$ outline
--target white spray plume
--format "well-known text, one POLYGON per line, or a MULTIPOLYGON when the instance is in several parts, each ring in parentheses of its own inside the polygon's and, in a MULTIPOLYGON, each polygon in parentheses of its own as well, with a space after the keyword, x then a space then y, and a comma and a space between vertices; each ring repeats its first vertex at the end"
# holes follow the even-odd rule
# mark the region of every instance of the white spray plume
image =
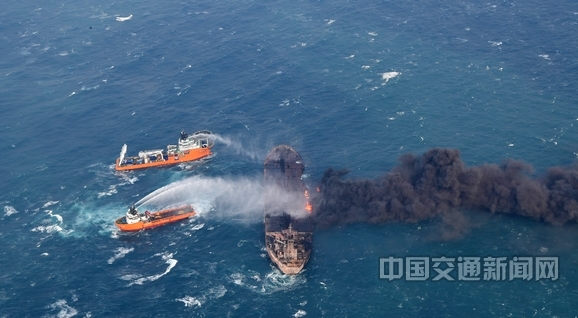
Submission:
POLYGON ((194 176, 177 182, 172 183, 155 191, 141 199, 136 204, 138 207, 143 206, 153 208, 165 208, 187 204, 191 204, 200 216, 211 216, 219 218, 238 219, 249 223, 256 222, 262 217, 263 209, 263 205, 261 201, 263 188, 260 181, 257 177, 252 179, 244 178, 227 179, 220 177, 209 178, 209 177, 194 176))
POLYGON ((247 138, 242 142, 238 140, 233 139, 228 136, 222 136, 218 134, 213 134, 209 136, 215 143, 219 143, 224 145, 231 149, 237 154, 243 155, 248 157, 255 161, 263 161, 266 154, 266 150, 260 149, 257 145, 256 140, 247 138))
POLYGON ((252 223, 262 222, 264 210, 264 195, 266 195, 268 207, 281 209, 297 217, 304 216, 305 197, 303 193, 288 193, 280 189, 270 188, 264 190, 261 177, 232 177, 228 178, 195 176, 168 185, 159 189, 144 197, 135 204, 138 208, 142 206, 156 209, 191 204, 200 216, 252 223))

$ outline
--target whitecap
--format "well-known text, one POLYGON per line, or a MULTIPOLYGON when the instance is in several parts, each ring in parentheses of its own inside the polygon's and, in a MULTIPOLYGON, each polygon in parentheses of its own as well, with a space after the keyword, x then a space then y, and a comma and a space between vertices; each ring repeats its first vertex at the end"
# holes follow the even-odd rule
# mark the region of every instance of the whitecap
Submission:
POLYGON ((8 216, 12 215, 16 213, 18 213, 18 212, 14 207, 10 206, 4 206, 4 214, 5 212, 4 216, 8 216))
POLYGON ((205 224, 203 223, 199 224, 198 224, 192 227, 191 230, 195 231, 199 230, 203 228, 205 224))
POLYGON ((31 231, 36 232, 45 233, 52 234, 50 233, 60 232, 63 230, 60 226, 56 225, 51 225, 47 226, 39 226, 32 229, 31 231))
POLYGON ((78 314, 78 311, 74 308, 68 305, 66 301, 67 300, 60 299, 62 300, 57 300, 54 304, 50 305, 49 308, 57 310, 59 310, 58 314, 56 316, 60 318, 67 318, 72 317, 78 314))
POLYGON ((42 207, 42 208, 46 208, 48 207, 56 204, 60 202, 58 201, 49 201, 45 203, 42 207))
POLYGON ((375 32, 368 32, 368 35, 375 36, 379 35, 375 32))
POLYGON ((234 273, 230 275, 230 277, 232 280, 234 284, 242 286, 243 284, 244 275, 240 273, 234 273))
POLYGON ((329 25, 333 24, 336 20, 330 19, 327 23, 327 25, 329 25))
POLYGON ((268 273, 262 278, 260 274, 256 272, 251 272, 250 278, 254 281, 249 281, 243 273, 233 273, 229 277, 234 284, 244 287, 261 294, 269 294, 277 292, 290 290, 306 282, 306 279, 301 275, 294 276, 284 274, 276 268, 272 267, 272 271, 268 273))
POLYGON ((227 289, 222 285, 218 285, 218 286, 211 288, 207 291, 206 296, 208 296, 211 298, 217 299, 223 297, 227 291, 227 289))
POLYGON ((121 247, 115 250, 116 252, 116 254, 108 260, 108 264, 112 264, 115 260, 122 258, 129 253, 133 251, 134 251, 134 249, 133 247, 129 248, 125 248, 121 247))
POLYGON ((61 215, 57 214, 53 214, 52 211, 53 210, 45 210, 50 217, 52 217, 56 218, 59 222, 61 224, 63 223, 63 219, 61 215))
POLYGON ((131 19, 132 19, 133 15, 132 14, 126 17, 116 17, 116 21, 121 22, 127 21, 131 19))
MULTIPOLYGON (((116 175, 119 176, 124 180, 124 182, 117 184, 120 186, 131 184, 133 184, 137 181, 139 180, 137 176, 132 176, 128 174, 124 173, 120 173, 116 175)), ((134 115, 134 112, 133 113, 134 115)))
POLYGON ((91 86, 93 87, 88 87, 84 85, 83 85, 81 89, 81 91, 88 91, 93 90, 99 88, 99 85, 91 86))
POLYGON ((362 65, 361 68, 366 70, 370 68, 370 66, 366 65, 362 65))
POLYGON ((123 280, 129 281, 131 280, 135 280, 142 276, 141 275, 135 274, 127 274, 120 277, 123 280))
POLYGON ((109 191, 105 192, 99 192, 97 196, 97 198, 100 198, 106 196, 112 196, 112 195, 117 193, 116 185, 110 185, 109 187, 109 191))
POLYGON ((305 316, 307 313, 303 310, 299 310, 292 316, 297 318, 305 316))
POLYGON ((185 307, 195 307, 193 306, 201 307, 202 303, 197 299, 195 297, 189 296, 184 296, 186 297, 175 299, 178 301, 180 301, 184 303, 185 307))
POLYGON ((388 82, 389 80, 394 78, 402 74, 399 72, 391 71, 393 72, 387 72, 380 74, 382 75, 382 79, 386 81, 384 82, 388 82))
POLYGON ((172 258, 174 254, 170 253, 158 253, 160 254, 155 254, 155 256, 162 256, 162 258, 168 265, 167 269, 162 273, 160 274, 143 277, 136 279, 128 285, 130 286, 136 284, 141 285, 148 281, 154 281, 169 273, 176 265, 178 261, 177 260, 172 258))

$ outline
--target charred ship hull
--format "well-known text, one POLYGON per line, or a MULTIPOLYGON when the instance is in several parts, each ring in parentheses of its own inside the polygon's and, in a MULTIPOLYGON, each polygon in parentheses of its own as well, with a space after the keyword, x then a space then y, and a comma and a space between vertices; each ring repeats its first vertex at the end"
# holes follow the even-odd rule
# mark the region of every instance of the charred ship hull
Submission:
POLYGON ((280 145, 273 148, 266 157, 264 164, 265 198, 265 241, 268 254, 271 259, 283 273, 291 275, 298 274, 304 267, 311 256, 312 246, 313 224, 311 218, 311 208, 306 185, 302 182, 301 178, 305 168, 300 155, 292 147, 285 145, 280 145))

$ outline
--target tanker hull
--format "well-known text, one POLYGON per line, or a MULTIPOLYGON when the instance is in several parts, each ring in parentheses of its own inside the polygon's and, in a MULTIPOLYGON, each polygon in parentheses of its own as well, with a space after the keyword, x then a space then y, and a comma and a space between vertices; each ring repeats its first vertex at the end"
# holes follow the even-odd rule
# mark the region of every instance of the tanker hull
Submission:
POLYGON ((313 228, 310 213, 307 188, 301 179, 304 169, 301 157, 293 148, 285 145, 280 145, 273 148, 266 157, 264 164, 265 194, 265 241, 268 254, 271 259, 282 272, 289 275, 298 274, 305 266, 311 256, 313 228))

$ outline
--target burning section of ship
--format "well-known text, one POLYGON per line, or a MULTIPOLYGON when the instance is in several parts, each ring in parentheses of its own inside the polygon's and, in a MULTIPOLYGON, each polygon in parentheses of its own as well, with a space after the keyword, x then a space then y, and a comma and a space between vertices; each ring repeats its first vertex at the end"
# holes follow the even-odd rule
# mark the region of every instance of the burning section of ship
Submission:
POLYGON ((306 185, 302 182, 301 177, 304 171, 304 166, 301 156, 292 148, 286 145, 280 145, 273 148, 266 157, 264 164, 265 196, 265 241, 268 254, 271 259, 283 273, 291 275, 298 274, 309 260, 312 249, 313 224, 310 216, 311 206, 306 185))

